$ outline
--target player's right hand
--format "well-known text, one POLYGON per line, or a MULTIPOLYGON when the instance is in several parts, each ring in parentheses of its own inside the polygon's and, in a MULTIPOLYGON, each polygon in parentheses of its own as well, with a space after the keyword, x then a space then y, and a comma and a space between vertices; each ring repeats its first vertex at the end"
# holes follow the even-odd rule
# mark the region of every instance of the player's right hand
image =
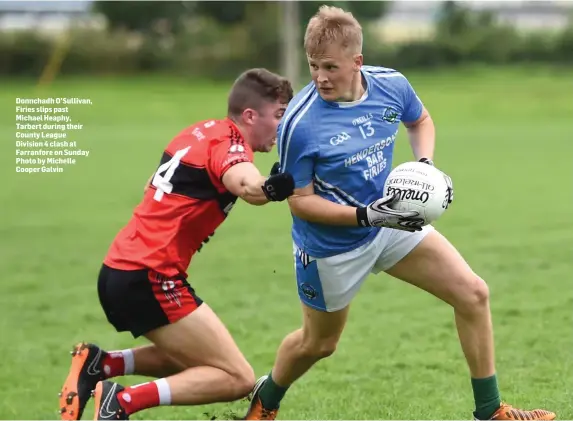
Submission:
POLYGON ((271 172, 271 175, 267 179, 262 187, 263 192, 269 201, 283 201, 293 194, 295 185, 293 177, 290 173, 271 172))
POLYGON ((389 205, 393 204, 399 197, 397 193, 374 201, 365 207, 361 207, 357 208, 357 217, 359 226, 368 227, 383 227, 412 232, 421 230, 425 220, 419 216, 419 212, 415 211, 403 211, 391 209, 389 205))
POLYGON ((273 175, 279 174, 280 172, 280 164, 279 162, 275 162, 272 167, 270 173, 271 177, 273 175))

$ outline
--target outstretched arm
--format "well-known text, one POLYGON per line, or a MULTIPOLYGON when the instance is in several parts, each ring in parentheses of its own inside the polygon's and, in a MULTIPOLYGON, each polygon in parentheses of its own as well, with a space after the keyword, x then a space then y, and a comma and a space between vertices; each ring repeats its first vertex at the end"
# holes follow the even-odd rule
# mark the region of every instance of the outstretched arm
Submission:
POLYGON ((262 188, 266 179, 252 163, 248 162, 243 162, 235 165, 227 170, 223 176, 222 181, 227 190, 252 205, 264 205, 269 201, 262 188))
POLYGON ((294 183, 291 175, 286 173, 280 174, 273 174, 269 177, 262 176, 258 169, 250 162, 241 162, 233 166, 226 171, 222 178, 222 182, 227 190, 252 205, 263 205, 271 201, 283 201, 293 193, 294 183))

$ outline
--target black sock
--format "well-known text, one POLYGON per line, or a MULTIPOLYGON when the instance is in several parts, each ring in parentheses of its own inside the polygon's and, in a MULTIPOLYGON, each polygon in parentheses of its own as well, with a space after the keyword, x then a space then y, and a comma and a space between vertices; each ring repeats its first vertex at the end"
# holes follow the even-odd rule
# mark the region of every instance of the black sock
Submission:
POLYGON ((258 393, 258 395, 264 408, 271 410, 278 409, 280 405, 280 403, 288 389, 288 386, 284 387, 276 384, 272 378, 272 374, 271 372, 266 380, 265 380, 258 393))
POLYGON ((478 378, 480 379, 472 378, 471 380, 476 408, 474 415, 480 420, 489 420, 491 417, 500 406, 501 402, 500 396, 497 383, 496 375, 494 374, 493 376, 485 378, 478 378))

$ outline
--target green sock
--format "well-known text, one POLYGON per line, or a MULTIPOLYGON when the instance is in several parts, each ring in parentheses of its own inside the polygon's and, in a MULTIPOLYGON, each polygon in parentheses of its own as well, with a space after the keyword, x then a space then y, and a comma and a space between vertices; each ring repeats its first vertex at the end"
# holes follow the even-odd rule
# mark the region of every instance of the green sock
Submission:
POLYGON ((471 380, 476 408, 474 414, 477 419, 482 420, 488 420, 500 406, 501 401, 495 373, 493 376, 485 378, 478 378, 480 379, 472 378, 471 380))
POLYGON ((284 387, 276 384, 272 378, 272 373, 270 373, 268 377, 263 384, 260 389, 258 394, 262 404, 264 408, 271 410, 278 409, 281 401, 286 393, 288 386, 284 387))

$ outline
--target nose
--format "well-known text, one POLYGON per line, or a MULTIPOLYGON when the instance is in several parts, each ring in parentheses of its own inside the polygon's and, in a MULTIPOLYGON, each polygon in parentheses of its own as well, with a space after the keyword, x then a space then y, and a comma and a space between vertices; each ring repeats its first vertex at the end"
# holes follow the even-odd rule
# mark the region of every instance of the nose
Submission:
POLYGON ((323 73, 322 72, 318 72, 317 81, 319 83, 324 83, 328 81, 328 80, 327 76, 323 73))

